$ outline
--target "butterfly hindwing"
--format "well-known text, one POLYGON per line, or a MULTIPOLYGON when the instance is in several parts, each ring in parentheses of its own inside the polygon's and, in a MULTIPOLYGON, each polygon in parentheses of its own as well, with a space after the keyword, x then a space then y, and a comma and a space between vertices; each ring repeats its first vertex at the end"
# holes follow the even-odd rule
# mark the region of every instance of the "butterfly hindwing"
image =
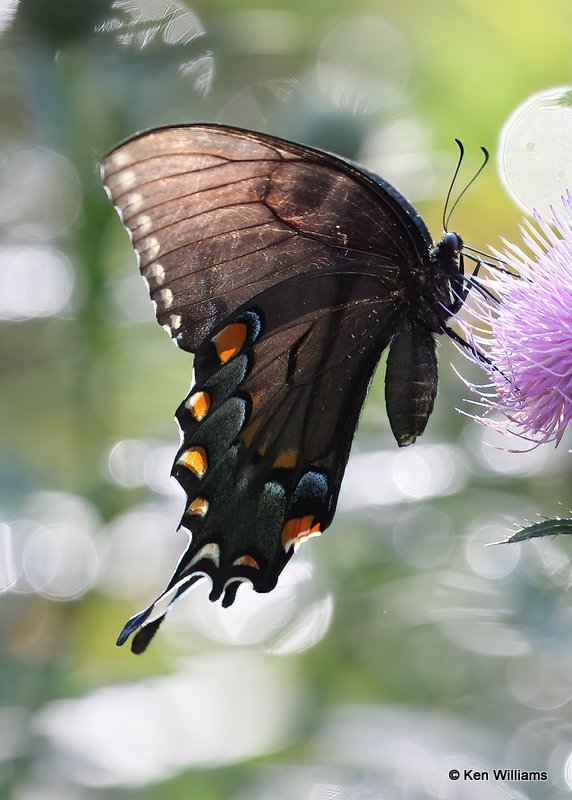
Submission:
POLYGON ((380 352, 391 337, 390 325, 380 325, 380 319, 391 320, 394 309, 390 300, 372 302, 375 277, 334 273, 317 275, 313 280, 292 279, 255 297, 252 305, 226 318, 223 327, 199 348, 195 360, 195 382, 176 415, 184 437, 172 472, 187 493, 187 505, 181 524, 192 536, 166 591, 171 593, 192 586, 198 576, 208 575, 212 582, 211 600, 223 595, 223 605, 231 604, 240 581, 249 580, 257 591, 266 592, 274 588, 279 575, 300 542, 325 530, 332 520, 359 413, 380 352), (299 299, 304 289, 316 305, 321 294, 332 290, 344 297, 325 314, 310 306, 300 318, 299 299), (370 305, 369 326, 363 327, 363 304, 370 305), (348 284, 341 293, 339 284, 348 284))

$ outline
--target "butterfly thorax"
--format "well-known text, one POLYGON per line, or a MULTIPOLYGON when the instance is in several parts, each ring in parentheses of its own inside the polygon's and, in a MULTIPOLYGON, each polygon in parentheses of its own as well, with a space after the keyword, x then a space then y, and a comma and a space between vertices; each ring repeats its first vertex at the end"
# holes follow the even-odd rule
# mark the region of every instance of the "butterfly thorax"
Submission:
POLYGON ((462 255, 463 241, 457 233, 447 231, 443 236, 434 246, 430 254, 429 268, 425 284, 425 289, 422 293, 424 302, 419 310, 418 320, 421 325, 432 332, 441 333, 445 322, 459 308, 459 298, 463 288, 462 265, 462 255))

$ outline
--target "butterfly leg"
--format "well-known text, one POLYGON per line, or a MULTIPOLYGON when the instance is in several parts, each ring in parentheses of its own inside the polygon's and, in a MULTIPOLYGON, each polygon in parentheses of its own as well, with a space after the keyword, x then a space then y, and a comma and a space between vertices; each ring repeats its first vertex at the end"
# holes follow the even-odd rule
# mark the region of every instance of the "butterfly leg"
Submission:
MULTIPOLYGON (((496 263, 481 258, 480 255, 475 256, 471 253, 465 252, 465 254, 468 258, 485 266, 491 269, 514 277, 514 272, 500 265, 507 263, 499 258, 495 258, 496 263)), ((466 246, 469 249, 478 254, 484 255, 485 254, 473 248, 466 246)))
MULTIPOLYGON (((466 300, 470 290, 474 288, 486 299, 496 304, 500 300, 479 281, 478 282, 477 277, 480 267, 484 265, 488 265, 488 263, 480 259, 473 259, 477 262, 473 273, 468 277, 465 275, 462 263, 460 264, 459 273, 460 280, 458 279, 454 282, 453 292, 456 298, 455 302, 448 309, 452 315, 458 312, 466 300)), ((472 258, 472 256, 467 257, 472 258)))
POLYGON ((476 279, 481 265, 481 261, 478 261, 470 277, 465 280, 464 257, 462 252, 459 256, 459 273, 453 283, 453 290, 456 299, 450 307, 449 310, 452 315, 456 314, 464 304, 475 279, 476 279))
POLYGON ((458 344, 468 351, 479 361, 491 365, 491 360, 482 353, 482 352, 465 340, 453 329, 446 325, 443 325, 441 331, 458 344))

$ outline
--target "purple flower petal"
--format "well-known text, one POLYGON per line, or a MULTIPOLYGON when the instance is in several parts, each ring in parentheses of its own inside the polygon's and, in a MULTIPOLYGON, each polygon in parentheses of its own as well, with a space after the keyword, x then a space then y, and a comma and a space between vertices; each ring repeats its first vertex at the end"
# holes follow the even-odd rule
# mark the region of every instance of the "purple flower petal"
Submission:
POLYGON ((472 299, 472 308, 476 322, 464 324, 465 334, 491 361, 484 367, 489 376, 494 393, 493 397, 483 397, 477 386, 470 387, 479 392, 483 403, 489 411, 500 411, 504 416, 504 422, 498 423, 486 417, 482 421, 538 443, 553 441, 558 444, 572 419, 572 197, 569 191, 562 199, 563 212, 552 208, 552 219, 548 221, 537 212, 533 213, 536 226, 526 220, 521 228, 524 250, 518 245, 504 241, 505 252, 492 251, 514 274, 495 273, 483 281, 484 286, 497 296, 499 303, 481 297, 472 299), (491 332, 483 335, 481 327, 483 323, 491 332))

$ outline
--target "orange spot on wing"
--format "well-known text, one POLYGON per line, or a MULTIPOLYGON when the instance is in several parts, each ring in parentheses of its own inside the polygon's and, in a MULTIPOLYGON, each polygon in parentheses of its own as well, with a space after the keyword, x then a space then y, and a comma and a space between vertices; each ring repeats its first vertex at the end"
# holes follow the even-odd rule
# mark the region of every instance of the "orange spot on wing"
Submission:
POLYGON ((283 451, 278 455, 273 464, 273 468, 292 468, 296 465, 298 453, 295 449, 291 448, 283 451))
POLYGON ((247 447, 251 445, 255 435, 260 427, 262 423, 262 419, 260 417, 255 419, 250 423, 247 426, 244 430, 241 435, 242 440, 247 447))
POLYGON ((235 560, 232 565, 239 566, 247 566, 252 567, 256 569, 260 569, 258 562, 252 557, 248 555, 243 555, 235 560))
POLYGON ((203 477, 207 470, 208 462, 205 450, 201 447, 197 446, 189 449, 182 454, 178 460, 178 463, 183 465, 199 478, 203 477))
POLYGON ((287 521, 283 528, 281 536, 281 541, 283 548, 287 553, 292 546, 296 550, 302 542, 311 537, 321 535, 321 530, 320 523, 313 524, 314 520, 314 515, 309 515, 292 519, 287 521))
POLYGON ((187 514, 192 515, 197 515, 203 517, 205 517, 209 507, 208 501, 204 498, 200 497, 196 497, 190 504, 187 510, 187 514))
POLYGON ((200 391, 192 394, 186 404, 188 408, 195 420, 200 421, 204 418, 210 409, 211 399, 208 393, 200 391))
POLYGON ((231 358, 239 352, 244 344, 247 334, 247 326, 243 323, 231 323, 217 334, 213 339, 214 344, 219 358, 222 363, 226 363, 231 358))

